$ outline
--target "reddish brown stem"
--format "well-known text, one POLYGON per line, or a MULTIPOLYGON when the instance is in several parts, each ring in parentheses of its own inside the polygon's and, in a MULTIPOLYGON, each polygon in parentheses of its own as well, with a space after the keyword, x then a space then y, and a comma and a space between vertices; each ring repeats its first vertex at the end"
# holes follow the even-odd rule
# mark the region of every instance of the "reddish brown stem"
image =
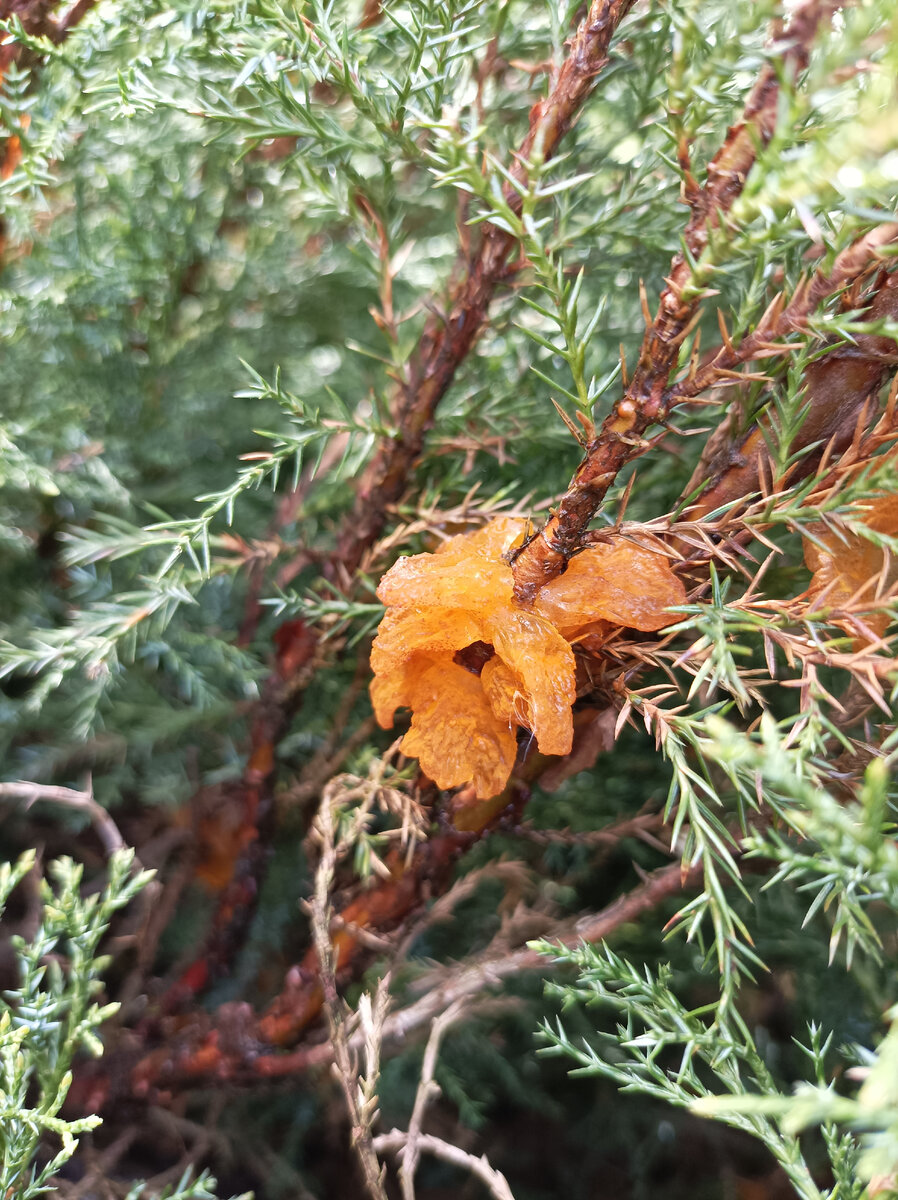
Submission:
MULTIPOLYGON (((798 287, 789 303, 784 306, 782 295, 776 297, 755 328, 735 346, 727 339, 715 355, 687 379, 674 385, 669 394, 669 401, 676 403, 698 396, 723 378, 721 371, 730 371, 744 363, 780 355, 789 351, 790 347, 774 341, 804 328, 808 319, 825 299, 863 276, 880 257, 880 249, 898 239, 898 222, 877 226, 839 254, 829 272, 818 271, 798 287)), ((867 319, 875 319, 871 312, 867 319)))
MULTIPOLYGON (((841 453, 852 441, 858 420, 870 398, 878 392, 894 365, 895 342, 891 338, 858 334, 853 347, 840 348, 808 364, 803 375, 809 410, 790 449, 791 453, 817 445, 820 451, 807 454, 796 466, 790 480, 793 484, 816 468, 823 450, 829 447, 830 453, 841 453)), ((688 513, 695 520, 733 502, 745 499, 759 490, 762 469, 769 459, 768 439, 777 436, 766 415, 748 429, 740 429, 741 408, 734 404, 728 417, 707 443, 702 458, 683 494, 688 496, 704 483, 706 487, 688 513)), ((883 278, 863 318, 874 321, 898 316, 898 274, 883 278)))
MULTIPOLYGON (((580 549, 584 533, 622 467, 645 449, 644 433, 654 424, 665 419, 671 405, 668 386, 682 344, 698 317, 703 292, 694 285, 692 261, 699 261, 708 244, 710 235, 738 197, 760 149, 769 142, 775 128, 780 74, 771 62, 764 67, 746 103, 742 120, 729 129, 723 145, 708 167, 707 180, 700 199, 693 196, 692 213, 684 234, 686 250, 675 255, 654 321, 646 332, 632 380, 593 440, 565 495, 547 525, 521 549, 514 564, 516 597, 522 605, 530 604, 540 587, 563 571, 569 558, 580 549)), ((809 48, 820 24, 836 6, 826 0, 807 0, 794 14, 781 42, 780 70, 794 76, 807 66, 809 48)))
POLYGON ((265 682, 251 722, 249 755, 235 796, 241 810, 238 847, 230 867, 230 876, 218 895, 215 916, 198 957, 185 969, 163 1000, 163 1008, 170 1011, 180 1008, 226 971, 244 935, 256 905, 259 884, 269 856, 269 838, 274 820, 274 786, 276 766, 276 749, 302 699, 303 690, 313 668, 318 638, 300 619, 284 622, 275 635, 277 650, 275 670, 265 682))
MULTIPOLYGON (((218 1010, 212 1023, 204 1014, 194 1015, 178 1034, 164 1029, 162 1047, 145 1055, 131 1073, 131 1085, 135 1093, 142 1096, 161 1087, 182 1086, 210 1076, 233 1077, 247 1070, 247 1057, 293 1043, 319 1016, 325 999, 314 948, 310 948, 303 960, 288 973, 284 989, 259 1016, 246 1005, 224 1005, 218 1010), (239 1038, 231 1036, 234 1022, 239 1023, 239 1038)), ((363 891, 340 912, 340 927, 332 932, 332 944, 337 974, 348 969, 365 952, 365 941, 355 930, 389 931, 420 905, 430 886, 445 888, 451 868, 460 850, 472 840, 469 836, 452 834, 434 837, 419 848, 412 867, 405 869, 400 860, 395 861, 394 877, 363 891)))
MULTIPOLYGON (((210 1078, 241 1080, 283 1077, 334 1061, 331 1043, 299 1046, 295 1051, 274 1053, 274 1047, 292 1041, 320 1012, 324 996, 310 957, 276 1002, 260 1019, 255 1017, 247 1005, 224 1005, 214 1025, 204 1018, 184 1037, 145 1057, 133 1072, 130 1081, 137 1095, 147 1095, 162 1087, 178 1087, 210 1078)), ((408 1037, 424 1029, 455 1000, 471 1000, 507 979, 527 971, 548 968, 549 960, 527 947, 485 955, 451 969, 417 1001, 387 1018, 384 1028, 384 1041, 403 1044, 408 1037)), ((598 912, 558 923, 548 937, 569 949, 585 941, 599 942, 676 895, 695 886, 702 878, 701 866, 686 870, 678 862, 651 873, 642 883, 598 912)), ((340 935, 333 939, 339 966, 345 963, 340 935)), ((111 1086, 94 1080, 97 1098, 111 1086)))
MULTIPOLYGON (((479 246, 450 295, 445 316, 432 315, 426 324, 398 405, 398 433, 381 445, 360 482, 353 510, 344 525, 335 560, 349 574, 355 571, 383 528, 389 507, 400 498, 440 402, 481 331, 497 286, 514 271, 508 261, 517 239, 489 223, 484 226, 479 246)), ((606 62, 610 42, 617 25, 632 6, 633 0, 595 0, 570 42, 570 50, 547 97, 531 109, 529 131, 513 160, 512 174, 520 181, 526 181, 526 163, 536 154, 544 161, 551 160, 594 86, 595 79, 606 62)), ((520 212, 521 196, 508 185, 505 200, 520 212)))
MULTIPOLYGON (((507 979, 532 970, 547 970, 550 960, 528 947, 484 956, 450 970, 438 985, 428 989, 421 999, 388 1017, 384 1026, 384 1041, 403 1045, 410 1036, 425 1030, 437 1016, 457 1000, 471 1001, 507 979)), ((624 925, 631 923, 676 895, 695 886, 702 878, 701 866, 685 870, 677 863, 653 872, 638 886, 598 912, 559 924, 549 938, 570 949, 584 941, 597 942, 609 937, 624 925)), ((315 1066, 327 1065, 332 1059, 332 1051, 328 1043, 316 1046, 303 1047, 290 1054, 276 1056, 262 1055, 253 1063, 254 1072, 265 1077, 285 1076, 315 1066)))

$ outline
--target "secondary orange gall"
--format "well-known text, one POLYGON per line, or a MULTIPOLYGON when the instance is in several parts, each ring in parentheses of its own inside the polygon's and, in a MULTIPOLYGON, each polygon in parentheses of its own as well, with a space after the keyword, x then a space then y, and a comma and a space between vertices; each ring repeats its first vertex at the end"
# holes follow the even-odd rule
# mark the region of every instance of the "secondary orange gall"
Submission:
POLYGON ((443 789, 471 783, 482 800, 502 792, 515 762, 518 727, 529 730, 543 754, 569 754, 573 736, 572 706, 576 697, 574 656, 570 644, 601 622, 653 631, 672 621, 666 607, 685 602, 685 591, 662 555, 629 542, 590 548, 572 560, 566 573, 542 589, 529 611, 514 603, 512 570, 506 558, 524 536, 525 522, 503 516, 475 532, 451 538, 434 553, 402 558, 383 577, 377 593, 387 608, 372 649, 372 703, 380 726, 392 728, 396 708, 409 707, 414 715, 402 743, 403 753, 418 758, 423 771, 443 789))
MULTIPOLYGON (((884 548, 859 533, 822 524, 810 525, 804 545, 805 564, 813 572, 807 595, 809 608, 826 608, 845 611, 833 621, 853 633, 858 644, 869 643, 874 638, 883 636, 892 620, 886 607, 876 607, 894 595, 898 566, 884 548)), ((898 497, 891 494, 864 503, 863 522, 871 531, 894 537, 898 534, 898 497)))

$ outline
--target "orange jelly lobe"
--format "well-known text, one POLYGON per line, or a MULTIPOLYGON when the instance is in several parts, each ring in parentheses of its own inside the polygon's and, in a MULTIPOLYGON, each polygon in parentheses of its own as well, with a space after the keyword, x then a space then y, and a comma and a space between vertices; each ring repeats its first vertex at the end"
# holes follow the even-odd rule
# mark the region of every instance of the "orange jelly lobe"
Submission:
POLYGON ((372 649, 372 702, 378 723, 389 729, 397 707, 412 709, 411 726, 402 743, 403 753, 419 758, 422 769, 441 789, 471 784, 480 800, 502 792, 515 763, 518 728, 531 730, 543 754, 566 755, 571 749, 573 734, 572 706, 576 698, 575 661, 570 642, 590 636, 597 645, 619 625, 651 632, 675 621, 667 606, 685 603, 685 590, 663 555, 626 541, 592 547, 573 559, 564 575, 542 588, 530 611, 517 606, 513 594, 513 575, 507 557, 523 541, 527 526, 522 520, 500 517, 471 534, 451 537, 434 553, 402 557, 384 576, 377 593, 387 608, 372 649))
POLYGON ((422 769, 440 787, 446 789, 473 781, 478 798, 487 798, 502 791, 512 770, 517 748, 515 732, 493 713, 481 686, 479 678, 456 664, 449 662, 431 667, 416 681, 411 700, 413 715, 411 726, 401 745, 403 753, 418 758, 422 769))
POLYGON ((573 734, 571 707, 576 697, 574 655, 569 645, 555 628, 536 614, 511 609, 494 622, 491 640, 498 655, 522 680, 530 714, 530 723, 540 751, 546 754, 566 754, 570 752, 573 734))
POLYGON ((484 623, 478 614, 458 608, 447 609, 429 606, 388 610, 383 619, 372 647, 371 664, 376 675, 386 673, 416 652, 455 652, 483 638, 484 623))
POLYGON ((462 559, 453 554, 422 554, 400 559, 386 575, 377 590, 378 597, 387 605, 409 605, 457 607, 462 608, 489 607, 512 596, 513 580, 511 569, 504 561, 493 562, 479 554, 469 555, 462 559))
POLYGON ((561 630, 566 632, 600 619, 617 625, 644 631, 654 631, 677 621, 677 616, 666 611, 669 607, 686 603, 685 585, 673 574, 666 556, 621 539, 616 543, 591 547, 572 558, 565 573, 543 587, 536 598, 534 609, 561 630))
POLYGON ((481 675, 481 685, 494 714, 511 728, 517 725, 531 728, 530 707, 524 684, 516 672, 498 657, 494 655, 484 666, 481 675))
MULTIPOLYGON (((868 630, 880 637, 885 633, 892 619, 887 611, 864 611, 864 605, 875 606, 877 591, 883 583, 888 589, 894 585, 898 567, 887 555, 886 550, 860 534, 819 524, 810 527, 809 532, 814 536, 805 539, 804 550, 805 563, 812 573, 808 594, 809 605, 837 609, 851 606, 868 630)), ((872 531, 892 536, 898 535, 898 496, 888 495, 864 504, 864 524, 872 531)))

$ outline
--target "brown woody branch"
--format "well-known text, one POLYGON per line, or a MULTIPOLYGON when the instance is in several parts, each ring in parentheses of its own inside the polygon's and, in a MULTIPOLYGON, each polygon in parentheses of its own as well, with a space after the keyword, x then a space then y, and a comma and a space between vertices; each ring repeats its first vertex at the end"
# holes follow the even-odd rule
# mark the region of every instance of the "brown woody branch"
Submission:
MULTIPOLYGON (((859 420, 894 368, 896 341, 884 336, 860 333, 851 347, 840 347, 806 365, 803 376, 808 409, 790 449, 791 454, 818 446, 796 462, 789 482, 794 483, 817 469, 822 453, 840 454, 852 443, 859 420)), ((693 520, 733 502, 745 500, 758 491, 770 458, 769 440, 775 432, 766 413, 748 429, 740 405, 734 403, 727 418, 708 441, 698 465, 683 494, 687 497, 703 484, 704 490, 688 512, 693 520)), ((898 319, 898 273, 881 279, 863 316, 867 320, 898 319)))
MULTIPOLYGON (((337 571, 350 576, 382 531, 389 506, 399 500, 439 404, 480 332, 498 284, 513 271, 508 262, 516 239, 493 225, 485 225, 477 252, 466 260, 448 304, 448 317, 432 315, 425 326, 416 354, 398 385, 394 405, 399 433, 381 445, 361 479, 352 512, 347 516, 333 561, 337 571)), ((265 851, 259 832, 271 812, 275 762, 274 750, 301 698, 302 686, 279 666, 266 681, 253 727, 250 760, 243 783, 247 852, 235 866, 234 877, 221 897, 209 943, 177 984, 171 999, 176 1004, 203 989, 225 960, 227 947, 239 936, 254 905, 258 873, 265 851)), ((547 98, 531 109, 529 131, 515 157, 511 173, 520 181, 526 180, 526 163, 536 150, 545 161, 552 157, 578 114, 606 60, 612 34, 635 0, 595 0, 571 41, 569 53, 547 98)), ((389 322, 391 305, 388 273, 382 320, 389 322)), ((366 219, 377 228, 378 217, 360 197, 366 219)), ((506 198, 519 211, 521 196, 508 186, 506 198)), ((251 602, 248 629, 255 620, 251 602)), ((387 251, 381 246, 382 263, 387 251)), ((381 227, 380 241, 387 236, 381 227)))
POLYGON ((877 227, 861 237, 838 255, 830 271, 819 270, 799 285, 789 303, 785 305, 782 293, 773 300, 754 329, 735 346, 726 334, 722 346, 712 358, 688 378, 670 388, 669 401, 675 403, 696 397, 717 383, 734 382, 721 374, 748 362, 782 355, 797 347, 797 343, 781 344, 776 340, 805 329, 808 318, 815 312, 823 300, 837 293, 863 276, 878 259, 882 248, 898 240, 898 223, 888 223, 877 227))
MULTIPOLYGON (((509 272, 508 259, 516 239, 492 225, 485 226, 479 249, 450 297, 448 318, 430 316, 406 377, 399 383, 396 405, 399 435, 381 446, 362 478, 352 513, 345 523, 335 558, 340 570, 350 575, 382 530, 389 505, 399 499, 437 407, 481 329, 497 285, 509 272)), ((259 860, 265 851, 257 832, 271 810, 271 792, 274 776, 274 747, 285 732, 302 690, 293 681, 285 688, 285 672, 277 669, 266 683, 253 730, 250 761, 243 784, 248 852, 235 867, 235 876, 220 900, 210 942, 179 982, 171 999, 178 1003, 203 988, 224 959, 226 946, 239 934, 254 903, 259 860)), ((551 158, 588 95, 605 61, 612 34, 634 0, 595 0, 571 42, 570 52, 548 97, 533 107, 528 134, 518 152, 512 174, 525 179, 525 162, 537 148, 545 159, 551 158)), ((509 187, 508 202, 520 207, 520 196, 509 187)), ((364 215, 376 225, 376 216, 366 207, 364 215)))
MULTIPOLYGON (((162 1045, 144 1053, 131 1072, 131 1089, 141 1097, 156 1089, 189 1084, 214 1076, 229 1078, 242 1074, 265 1076, 281 1056, 275 1054, 275 1048, 294 1044, 319 1018, 326 999, 316 949, 312 945, 301 962, 288 971, 283 988, 260 1015, 252 1012, 248 1006, 223 1005, 210 1020, 205 1013, 193 1013, 186 1023, 165 1018, 157 1031, 162 1045), (247 1063, 261 1054, 257 1070, 247 1063)), ((431 886, 439 893, 445 889, 449 871, 463 845, 472 839, 461 835, 443 835, 430 838, 416 849, 413 866, 403 872, 397 863, 394 875, 361 892, 341 910, 329 933, 335 957, 334 968, 340 976, 347 972, 364 952, 366 938, 359 932, 392 930, 420 907, 431 886)))
MULTIPOLYGON (((703 292, 695 283, 692 262, 700 261, 712 234, 740 194, 760 148, 769 142, 775 127, 779 90, 779 73, 772 63, 766 64, 746 103, 741 121, 729 129, 724 144, 708 166, 707 181, 700 194, 690 188, 691 216, 684 234, 685 251, 675 255, 654 320, 646 331, 633 378, 590 444, 585 457, 550 521, 520 551, 514 564, 516 596, 520 604, 529 604, 540 587, 563 571, 569 558, 581 548, 584 533, 622 467, 646 448, 644 434, 653 425, 665 419, 671 407, 669 384, 682 344, 698 319, 703 292)), ((806 67, 810 48, 818 28, 837 6, 829 0, 806 0, 795 12, 781 40, 781 70, 795 76, 806 67)))
MULTIPOLYGON (((420 453, 439 404, 480 333, 497 286, 514 272, 508 261, 517 239, 493 225, 485 224, 477 251, 463 265, 464 271, 449 297, 445 315, 430 315, 396 402, 397 435, 381 445, 361 479, 352 511, 345 522, 335 558, 340 568, 351 575, 384 527, 389 506, 399 500, 411 470, 420 453)), ((510 173, 520 182, 527 181, 526 165, 536 151, 544 162, 552 158, 589 95, 605 63, 613 33, 635 0, 594 0, 571 41, 569 52, 547 97, 532 107, 529 131, 514 158, 510 173)), ((505 200, 519 212, 522 197, 508 185, 505 200)))
MULTIPOLYGON (((387 1017, 383 1030, 384 1040, 401 1045, 410 1037, 429 1027, 431 1022, 457 1001, 469 1003, 506 980, 528 971, 547 968, 548 961, 545 956, 526 946, 515 951, 489 954, 449 970, 433 972, 433 984, 419 1000, 387 1017)), ((599 912, 559 923, 546 937, 563 947, 572 948, 583 942, 597 942, 608 938, 623 926, 634 921, 676 895, 697 885, 703 877, 702 865, 686 869, 676 863, 649 874, 643 882, 599 912)), ((284 1055, 258 1058, 255 1065, 258 1072, 270 1077, 283 1076, 332 1062, 332 1048, 326 1044, 303 1048, 284 1055)), ((362 1039, 357 1034, 353 1040, 360 1047, 362 1039)))
POLYGON ((275 821, 274 788, 277 764, 276 750, 302 700, 305 687, 317 666, 318 636, 301 620, 284 621, 275 634, 276 652, 274 669, 264 682, 250 722, 250 747, 243 774, 233 791, 240 810, 239 849, 231 866, 230 877, 218 895, 214 919, 197 958, 187 967, 165 997, 164 1007, 170 1011, 182 1007, 226 969, 255 909, 260 879, 268 860, 268 841, 275 821))
MULTIPOLYGON (((130 1073, 130 1087, 137 1096, 156 1095, 213 1078, 243 1081, 283 1077, 334 1062, 334 1045, 330 1042, 301 1044, 292 1050, 277 1049, 294 1041, 319 1015, 325 1000, 313 949, 301 966, 290 972, 284 993, 259 1017, 246 1005, 224 1005, 212 1020, 199 1014, 188 1027, 157 1049, 144 1055, 130 1073)), ((434 981, 419 1000, 385 1018, 383 1040, 399 1044, 422 1029, 455 1001, 469 1002, 505 980, 527 970, 546 969, 546 958, 526 947, 510 951, 503 948, 455 968, 432 972, 428 979, 434 981)), ((683 869, 679 862, 648 875, 642 883, 598 913, 557 922, 545 935, 570 948, 582 941, 599 941, 701 881, 701 868, 683 869)), ((369 928, 391 924, 421 900, 421 881, 413 870, 405 880, 381 887, 359 900, 357 918, 369 928)), ((330 930, 337 970, 345 969, 347 947, 356 941, 349 932, 330 930)), ((116 1091, 115 1081, 92 1078, 84 1081, 93 1098, 116 1091)), ((346 1051, 357 1054, 364 1049, 364 1033, 358 1030, 347 1038, 346 1051)), ((436 838, 420 847, 419 852, 448 839, 436 838)))

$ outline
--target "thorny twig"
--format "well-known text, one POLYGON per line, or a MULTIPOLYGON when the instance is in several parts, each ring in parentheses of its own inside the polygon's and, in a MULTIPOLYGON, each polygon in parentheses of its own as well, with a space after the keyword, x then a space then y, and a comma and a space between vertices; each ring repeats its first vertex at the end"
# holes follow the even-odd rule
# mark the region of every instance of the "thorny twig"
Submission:
MULTIPOLYGON (((509 954, 489 955, 447 972, 434 972, 432 983, 420 1000, 389 1017, 385 1023, 384 1038, 405 1039, 414 1031, 424 1027, 454 1001, 473 998, 486 989, 523 972, 546 967, 546 958, 527 946, 509 954)), ((623 925, 636 919, 673 896, 694 886, 701 878, 701 867, 684 870, 679 862, 652 872, 642 883, 599 912, 558 922, 545 936, 547 940, 556 941, 565 946, 576 946, 581 941, 602 941, 623 925)), ((427 981, 421 981, 419 986, 425 986, 427 981)))
POLYGON ((646 841, 657 849, 660 844, 658 839, 650 835, 663 829, 665 823, 661 811, 641 813, 600 829, 575 831, 570 829, 537 829, 524 823, 517 831, 517 835, 537 844, 550 845, 557 844, 566 845, 613 847, 624 839, 633 837, 646 841))

